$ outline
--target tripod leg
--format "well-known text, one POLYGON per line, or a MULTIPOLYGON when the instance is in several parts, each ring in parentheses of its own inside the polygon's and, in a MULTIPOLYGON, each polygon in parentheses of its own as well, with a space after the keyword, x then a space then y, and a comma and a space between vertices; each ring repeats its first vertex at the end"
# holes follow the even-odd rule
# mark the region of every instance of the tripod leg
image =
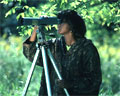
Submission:
POLYGON ((31 68, 28 76, 26 82, 23 93, 22 92, 22 96, 26 96, 27 91, 30 84, 30 83, 32 76, 32 75, 34 71, 37 59, 38 55, 39 55, 39 51, 40 51, 38 47, 37 50, 35 54, 35 55, 31 68))
MULTIPOLYGON (((59 79, 62 80, 62 77, 56 65, 55 60, 49 48, 47 49, 48 55, 51 61, 56 72, 59 79)), ((64 90, 66 94, 66 96, 70 96, 66 88, 64 88, 64 90)))
POLYGON ((51 91, 50 83, 49 76, 48 67, 47 64, 48 66, 47 61, 46 57, 47 59, 46 55, 46 51, 44 46, 42 46, 41 49, 42 51, 43 63, 45 73, 46 81, 47 88, 48 96, 52 96, 51 91))

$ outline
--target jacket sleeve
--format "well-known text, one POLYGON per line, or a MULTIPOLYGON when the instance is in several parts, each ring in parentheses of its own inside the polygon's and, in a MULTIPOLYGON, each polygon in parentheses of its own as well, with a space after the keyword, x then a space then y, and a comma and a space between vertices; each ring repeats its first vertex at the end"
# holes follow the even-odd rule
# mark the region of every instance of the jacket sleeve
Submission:
MULTIPOLYGON (((23 53, 26 58, 30 61, 33 62, 35 54, 37 50, 36 43, 37 40, 33 41, 35 42, 30 42, 29 39, 31 38, 29 38, 23 42, 23 53)), ((39 51, 39 53, 36 63, 37 65, 42 66, 42 60, 41 51, 39 51)))

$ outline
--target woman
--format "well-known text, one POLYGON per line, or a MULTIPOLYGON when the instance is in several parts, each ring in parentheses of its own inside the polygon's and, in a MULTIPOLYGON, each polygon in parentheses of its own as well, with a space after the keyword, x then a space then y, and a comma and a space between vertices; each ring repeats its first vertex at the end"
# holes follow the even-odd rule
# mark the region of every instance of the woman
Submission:
MULTIPOLYGON (((48 58, 48 62, 50 79, 52 94, 54 96, 64 96, 65 94, 63 88, 65 88, 68 90, 69 94, 75 96, 75 95, 82 96, 98 96, 99 92, 100 85, 102 80, 101 71, 100 60, 98 52, 96 48, 93 44, 92 41, 85 38, 86 28, 85 24, 83 20, 80 15, 78 15, 76 11, 72 10, 64 10, 60 12, 59 12, 57 16, 57 17, 60 21, 58 25, 58 33, 62 35, 62 37, 58 39, 54 40, 49 40, 48 43, 49 41, 51 51, 56 60, 57 64, 57 66, 63 78, 63 80, 62 81, 58 80, 57 76, 51 62, 50 63, 48 58)), ((37 40, 36 39, 36 33, 37 27, 35 27, 33 32, 30 38, 27 39, 23 44, 23 52, 26 57, 31 61, 33 60, 36 49, 35 45, 37 40)), ((44 71, 43 72, 41 81, 41 85, 39 95, 42 96, 47 95, 47 92, 45 80, 44 71)), ((42 57, 40 52, 37 62, 37 65, 42 66, 42 57)))

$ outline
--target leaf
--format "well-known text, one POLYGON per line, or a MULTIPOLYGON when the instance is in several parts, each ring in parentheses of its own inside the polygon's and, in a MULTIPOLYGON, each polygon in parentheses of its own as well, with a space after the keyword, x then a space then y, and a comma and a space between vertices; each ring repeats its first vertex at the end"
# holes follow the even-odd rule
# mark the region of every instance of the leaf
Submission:
POLYGON ((16 18, 18 21, 21 15, 20 13, 19 16, 18 14, 16 18))
POLYGON ((58 25, 54 25, 52 26, 56 28, 55 29, 59 28, 56 26, 58 25))
POLYGON ((68 1, 69 0, 65 0, 66 4, 68 1))
POLYGON ((32 32, 32 30, 30 28, 28 31, 28 35, 30 36, 32 32))
POLYGON ((18 0, 16 1, 22 2, 22 0, 18 0))
POLYGON ((5 19, 7 17, 11 14, 11 10, 9 11, 5 14, 5 19))
POLYGON ((120 28, 114 28, 114 31, 116 31, 120 30, 120 28))
POLYGON ((30 13, 33 14, 34 14, 33 9, 31 8, 29 8, 30 13))
POLYGON ((48 32, 48 26, 45 26, 45 28, 48 32))
POLYGON ((12 13, 14 14, 15 13, 15 9, 12 9, 12 13))
POLYGON ((87 0, 83 0, 83 2, 87 2, 87 0))
POLYGON ((8 2, 6 1, 1 1, 0 3, 4 4, 8 4, 8 2))
POLYGON ((53 27, 50 26, 48 26, 51 31, 51 29, 53 27))
POLYGON ((48 0, 51 2, 55 2, 55 0, 48 0))
POLYGON ((20 13, 21 16, 24 17, 24 13, 20 13))
POLYGON ((26 5, 26 6, 23 7, 27 9, 30 7, 26 5))

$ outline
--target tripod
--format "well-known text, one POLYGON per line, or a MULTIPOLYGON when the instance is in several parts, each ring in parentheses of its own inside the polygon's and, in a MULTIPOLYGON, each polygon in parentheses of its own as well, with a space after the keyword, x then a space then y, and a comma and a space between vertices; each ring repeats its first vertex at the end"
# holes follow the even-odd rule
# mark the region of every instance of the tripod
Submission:
MULTIPOLYGON (((44 33, 40 31, 40 33, 39 31, 40 29, 41 31, 42 27, 41 25, 38 31, 37 32, 38 36, 38 42, 36 48, 37 46, 37 48, 34 58, 33 63, 32 63, 30 71, 27 78, 25 86, 23 91, 22 96, 26 96, 28 88, 29 87, 32 76, 35 69, 36 63, 40 50, 41 50, 42 54, 43 64, 45 76, 46 81, 47 91, 48 96, 52 96, 50 82, 48 68, 47 59, 46 52, 47 50, 47 53, 55 70, 56 73, 60 81, 61 79, 62 81, 62 77, 56 65, 55 59, 54 58, 48 46, 44 43, 45 41, 45 37, 44 33)), ((64 88, 64 91, 67 96, 69 96, 69 94, 66 88, 64 88)))

